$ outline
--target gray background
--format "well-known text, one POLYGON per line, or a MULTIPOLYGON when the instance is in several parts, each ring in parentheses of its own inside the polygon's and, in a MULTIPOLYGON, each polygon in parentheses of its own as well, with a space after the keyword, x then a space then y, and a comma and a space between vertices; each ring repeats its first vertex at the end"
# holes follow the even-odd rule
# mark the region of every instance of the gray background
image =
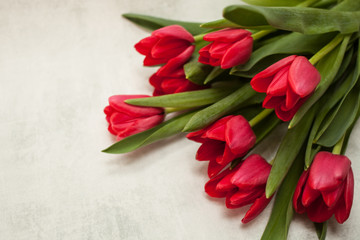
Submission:
MULTIPOLYGON (((148 78, 156 69, 142 67, 143 56, 134 51, 133 44, 150 34, 122 18, 121 13, 134 12, 184 20, 207 21, 220 18, 223 6, 240 2, 236 0, 217 1, 213 0, 150 0, 32 0, 0 0, 0 146, 0 239, 14 240, 53 239, 210 239, 259 239, 266 224, 270 210, 270 206, 254 221, 246 225, 240 223, 246 209, 231 210, 225 209, 223 200, 209 199, 202 189, 206 180, 206 163, 195 162, 194 155, 199 145, 187 140, 181 135, 125 155, 107 155, 99 151, 114 142, 114 138, 108 133, 103 111, 109 96, 115 94, 151 94, 152 89, 148 84, 148 78)), ((347 222, 340 227, 334 219, 330 220, 328 239, 356 239, 358 234, 359 210, 359 154, 360 129, 357 125, 351 139, 348 155, 352 160, 356 179, 355 200, 351 216, 347 222)), ((289 239, 317 239, 311 223, 304 216, 296 216, 290 228, 289 239)), ((264 156, 271 160, 276 140, 284 131, 284 127, 280 127, 272 138, 263 144, 257 152, 265 152, 264 156)))

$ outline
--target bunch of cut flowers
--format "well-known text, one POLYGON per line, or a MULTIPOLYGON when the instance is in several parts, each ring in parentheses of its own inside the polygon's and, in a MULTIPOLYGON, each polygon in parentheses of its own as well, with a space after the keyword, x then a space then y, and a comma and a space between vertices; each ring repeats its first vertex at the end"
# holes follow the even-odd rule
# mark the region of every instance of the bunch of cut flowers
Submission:
POLYGON ((108 131, 116 136, 116 143, 102 151, 107 153, 118 154, 130 152, 159 140, 185 132, 188 139, 200 144, 195 160, 208 162, 208 181, 205 185, 205 192, 213 198, 225 198, 225 206, 231 209, 251 205, 241 222, 250 222, 262 212, 274 197, 273 209, 261 239, 286 239, 292 217, 295 213, 304 214, 314 223, 320 240, 326 237, 327 220, 333 217, 341 224, 347 220, 351 211, 354 189, 354 178, 350 159, 344 155, 350 135, 360 113, 360 50, 359 46, 360 10, 360 0, 243 0, 249 5, 235 5, 226 7, 223 12, 223 19, 205 23, 184 22, 136 14, 124 14, 125 18, 152 31, 151 35, 134 44, 136 51, 144 56, 143 66, 157 67, 149 81, 154 90, 152 95, 114 95, 109 98, 109 104, 104 110, 109 126, 108 131), (251 154, 252 149, 271 134, 279 124, 287 124, 288 129, 281 142, 274 158, 266 160, 260 154, 251 154))

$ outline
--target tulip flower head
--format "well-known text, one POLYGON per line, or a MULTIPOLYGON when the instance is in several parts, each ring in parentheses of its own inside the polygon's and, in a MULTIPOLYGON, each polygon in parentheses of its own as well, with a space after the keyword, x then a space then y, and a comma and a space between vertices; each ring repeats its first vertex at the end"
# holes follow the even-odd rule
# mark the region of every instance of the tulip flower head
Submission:
POLYGON ((340 223, 342 223, 348 219, 352 205, 354 188, 354 179, 350 160, 345 156, 337 155, 327 152, 319 152, 315 157, 309 170, 303 172, 298 182, 293 198, 293 204, 296 212, 301 213, 306 212, 311 221, 320 223, 326 221, 334 214, 336 219, 340 223))
POLYGON ((205 35, 203 38, 206 41, 213 42, 199 50, 200 55, 199 60, 200 63, 207 64, 213 66, 221 66, 222 69, 230 68, 247 62, 251 56, 253 43, 253 39, 251 36, 251 32, 243 29, 232 29, 228 28, 213 32, 205 35))
POLYGON ((155 96, 182 92, 203 89, 204 87, 198 85, 193 83, 186 79, 184 69, 184 65, 191 57, 194 50, 195 46, 189 46, 186 50, 177 56, 168 61, 168 63, 163 66, 154 74, 150 77, 149 81, 151 85, 155 87, 153 94, 155 96))
POLYGON ((282 121, 290 121, 294 115, 310 95, 312 94, 319 83, 321 78, 320 74, 314 66, 305 57, 293 55, 283 59, 272 65, 256 75, 254 77, 251 81, 251 85, 255 91, 266 93, 266 97, 263 102, 263 107, 269 109, 274 108, 277 115, 282 121))
POLYGON ((243 224, 252 220, 262 212, 271 200, 271 198, 267 199, 265 195, 265 187, 271 169, 271 165, 259 155, 253 154, 246 158, 243 163, 242 163, 232 170, 226 169, 217 176, 208 181, 205 186, 205 192, 210 196, 220 198, 226 197, 226 206, 231 209, 245 206, 251 204, 252 205, 242 220, 243 224))
POLYGON ((235 159, 244 156, 254 145, 256 141, 256 137, 247 120, 243 117, 239 115, 236 116, 230 115, 219 120, 210 126, 201 130, 188 134, 187 137, 191 140, 202 143, 196 154, 196 159, 200 161, 209 161, 208 173, 209 177, 212 177, 218 173, 228 164, 235 159))
POLYGON ((149 129, 161 123, 164 119, 164 110, 161 108, 146 107, 134 106, 123 102, 128 99, 150 97, 147 95, 114 95, 109 98, 109 104, 104 110, 109 126, 108 128, 109 132, 117 136, 117 140, 120 140, 124 138, 149 129))
POLYGON ((152 66, 167 63, 171 59, 177 56, 187 49, 194 41, 193 36, 186 30, 182 27, 178 25, 171 25, 156 30, 152 32, 151 36, 143 39, 135 45, 135 49, 141 54, 146 56, 144 60, 144 66, 152 66))

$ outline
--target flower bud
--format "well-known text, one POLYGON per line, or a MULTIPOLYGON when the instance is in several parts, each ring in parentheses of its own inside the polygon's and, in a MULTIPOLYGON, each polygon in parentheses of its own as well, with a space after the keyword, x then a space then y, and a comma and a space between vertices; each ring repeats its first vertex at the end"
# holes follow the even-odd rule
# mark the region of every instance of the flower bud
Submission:
POLYGON ((250 83, 254 90, 258 92, 265 92, 267 95, 263 102, 263 107, 269 109, 274 108, 277 115, 282 121, 290 121, 295 114, 302 105, 313 92, 319 83, 321 78, 320 74, 314 66, 305 57, 301 56, 292 55, 281 60, 254 76, 250 83))
POLYGON ((200 57, 199 58, 199 62, 213 66, 221 66, 222 69, 230 68, 247 62, 251 56, 253 43, 253 39, 251 36, 251 32, 243 29, 232 29, 228 28, 213 32, 205 35, 203 40, 213 42, 199 50, 200 57))
POLYGON ((143 39, 135 45, 135 49, 141 54, 146 56, 144 60, 144 66, 152 66, 167 63, 171 59, 177 56, 187 49, 194 41, 193 36, 186 30, 182 27, 178 25, 171 25, 156 30, 152 32, 151 36, 143 39))
POLYGON ((326 221, 334 214, 336 219, 340 223, 346 221, 350 214, 351 207, 352 207, 354 187, 354 179, 350 160, 345 156, 337 155, 327 152, 319 152, 315 157, 309 170, 303 172, 298 182, 293 198, 293 203, 295 211, 299 213, 304 213, 305 211, 311 221, 320 223, 326 221))
POLYGON ((241 207, 252 204, 242 220, 244 224, 252 220, 262 212, 271 200, 271 198, 267 199, 265 195, 265 189, 267 180, 272 166, 264 160, 260 155, 254 154, 246 158, 242 163, 232 170, 226 169, 217 176, 208 181, 205 186, 205 192, 210 196, 220 198, 226 197, 226 207, 232 209, 241 207))
POLYGON ((109 106, 105 107, 104 112, 106 115, 106 119, 109 124, 108 128, 109 132, 117 136, 117 140, 120 140, 131 135, 133 135, 149 129, 161 123, 164 119, 164 110, 161 108, 134 106, 123 102, 128 99, 150 97, 146 95, 114 95, 109 98, 109 106))
POLYGON ((191 140, 202 143, 196 154, 196 159, 200 161, 209 161, 208 173, 209 177, 212 177, 218 173, 228 164, 235 159, 243 156, 255 145, 256 137, 247 120, 243 117, 239 115, 236 116, 230 115, 219 120, 207 128, 188 134, 187 137, 191 140))

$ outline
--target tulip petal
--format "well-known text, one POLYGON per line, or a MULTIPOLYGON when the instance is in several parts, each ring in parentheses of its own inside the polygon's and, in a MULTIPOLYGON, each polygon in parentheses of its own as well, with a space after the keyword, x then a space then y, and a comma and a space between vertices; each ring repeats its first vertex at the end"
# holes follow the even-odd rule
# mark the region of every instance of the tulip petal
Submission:
POLYGON ((208 58, 210 57, 210 55, 209 51, 213 44, 212 42, 211 44, 209 44, 199 50, 199 55, 203 57, 208 58))
POLYGON ((312 164, 309 175, 308 182, 311 188, 315 190, 324 191, 329 191, 333 190, 339 186, 345 179, 349 172, 351 163, 349 159, 345 156, 340 155, 336 155, 328 152, 319 152, 315 157, 312 164))
POLYGON ((226 144, 220 141, 212 140, 207 140, 202 144, 198 150, 196 155, 196 159, 200 161, 215 160, 216 160, 217 156, 222 156, 226 144))
POLYGON ((249 36, 237 42, 230 47, 225 53, 222 58, 221 63, 221 68, 223 69, 227 69, 241 64, 245 64, 249 59, 252 53, 253 42, 253 38, 249 36))
POLYGON ((288 71, 290 67, 288 65, 277 72, 274 77, 267 89, 267 93, 268 95, 277 96, 282 96, 286 94, 286 92, 288 85, 288 71))
POLYGON ((196 142, 203 143, 208 140, 202 137, 202 136, 206 131, 206 129, 202 129, 194 132, 192 132, 188 133, 186 136, 188 139, 196 142))
POLYGON ((286 96, 277 96, 267 95, 264 100, 263 103, 263 108, 267 108, 269 109, 278 107, 283 101, 284 103, 285 97, 286 96))
POLYGON ((218 174, 218 173, 226 167, 226 165, 222 165, 218 164, 215 160, 211 160, 210 162, 209 160, 208 170, 208 174, 209 178, 211 178, 218 174))
MULTIPOLYGON (((233 205, 231 202, 231 200, 232 196, 239 190, 236 188, 232 190, 227 193, 226 198, 226 202, 225 200, 226 206, 229 209, 233 209, 241 207, 237 205, 233 205)), ((246 204, 248 204, 252 203, 250 202, 248 203, 246 204)))
POLYGON ((304 187, 302 196, 301 201, 303 206, 306 207, 310 206, 310 204, 311 204, 321 195, 320 191, 315 190, 311 188, 307 182, 304 187))
POLYGON ((228 29, 224 29, 210 33, 207 34, 202 38, 206 41, 213 42, 211 41, 228 42, 234 42, 242 39, 246 37, 251 35, 251 32, 248 31, 243 29, 236 29, 226 28, 228 29))
POLYGON ((210 48, 209 51, 211 58, 219 59, 222 58, 226 51, 232 44, 230 43, 214 42, 210 48))
POLYGON ((348 218, 349 217, 353 201, 354 184, 354 180, 353 173, 352 169, 350 167, 349 174, 346 180, 343 197, 340 199, 336 207, 335 213, 335 217, 338 222, 341 223, 345 222, 348 218))
POLYGON ((143 65, 146 66, 152 66, 159 65, 165 63, 170 59, 166 58, 154 58, 150 55, 148 55, 144 58, 143 65))
POLYGON ((195 48, 195 46, 189 46, 178 55, 169 60, 166 65, 165 65, 158 70, 157 73, 160 76, 180 76, 180 74, 184 77, 185 77, 185 73, 183 69, 183 65, 190 59, 195 48), (175 75, 173 74, 176 73, 175 75))
POLYGON ((125 113, 133 117, 142 117, 155 115, 159 114, 163 114, 163 109, 161 108, 148 107, 136 106, 125 103, 124 101, 128 99, 141 98, 150 97, 147 95, 114 95, 109 98, 109 105, 117 111, 125 113))
POLYGON ((304 99, 300 99, 293 108, 287 111, 282 110, 287 108, 283 105, 285 104, 284 102, 275 108, 275 112, 279 119, 284 120, 282 121, 287 121, 291 120, 296 113, 303 104, 305 101, 306 103, 307 98, 302 98, 304 99))
POLYGON ((258 198, 263 195, 265 191, 264 187, 259 187, 261 188, 256 188, 244 190, 240 189, 235 193, 231 196, 230 201, 231 205, 235 205, 239 207, 241 207, 249 204, 252 203, 258 198))
POLYGON ((240 115, 236 115, 238 116, 234 116, 226 123, 225 134, 225 140, 231 151, 236 155, 242 155, 252 148, 255 144, 256 140, 256 136, 252 130, 250 125, 246 119, 242 116, 240 115))
POLYGON ((327 220, 333 215, 334 211, 334 209, 328 208, 324 202, 323 202, 322 198, 319 198, 309 206, 306 210, 308 216, 311 221, 319 223, 323 222, 327 220))
POLYGON ((210 59, 207 57, 202 56, 200 55, 198 59, 198 63, 199 62, 203 64, 210 65, 210 59))
POLYGON ((325 192, 321 192, 323 199, 325 203, 329 208, 334 207, 336 203, 337 203, 339 199, 343 194, 345 183, 341 183, 339 187, 332 191, 325 192))
POLYGON ((158 40, 158 38, 153 36, 148 36, 150 37, 147 37, 138 42, 135 46, 136 51, 143 55, 149 55, 151 52, 151 48, 155 45, 158 40))
POLYGON ((220 189, 217 189, 217 187, 220 181, 229 174, 231 173, 231 170, 227 169, 226 169, 218 175, 210 179, 205 185, 205 191, 209 196, 219 198, 225 197, 227 195, 228 191, 224 191, 220 189))
POLYGON ((180 39, 162 38, 152 47, 151 52, 151 56, 154 58, 164 58, 171 59, 182 53, 189 45, 190 43, 186 41, 180 39))
POLYGON ((244 224, 249 222, 258 216, 267 206, 270 202, 272 198, 273 197, 267 198, 266 199, 265 193, 265 191, 262 196, 256 199, 255 201, 250 208, 246 213, 243 219, 242 218, 242 223, 244 223, 244 224))
POLYGON ((143 118, 137 118, 130 121, 125 122, 121 124, 113 125, 113 129, 118 132, 117 133, 117 140, 120 140, 131 135, 142 132, 151 128, 159 124, 163 121, 164 117, 163 115, 156 115, 152 116, 143 118), (114 129, 117 128, 116 130, 114 129))
POLYGON ((161 89, 161 85, 162 81, 163 78, 158 76, 155 72, 149 79, 149 83, 155 88, 157 89, 161 89))
POLYGON ((216 186, 216 190, 218 191, 227 192, 232 190, 233 189, 237 188, 236 186, 231 183, 231 181, 230 181, 236 170, 231 170, 231 172, 227 173, 226 176, 221 179, 216 186))
POLYGON ((208 127, 206 132, 204 135, 204 137, 212 139, 221 141, 225 141, 225 130, 227 122, 234 117, 233 115, 229 115, 220 119, 213 124, 209 127, 208 127))
POLYGON ((295 93, 301 97, 307 96, 314 91, 316 87, 319 83, 321 79, 321 76, 317 69, 308 61, 308 59, 302 56, 297 56, 291 65, 289 71, 289 83, 292 89, 295 93))
POLYGON ((302 206, 301 196, 302 192, 308 176, 309 172, 310 171, 304 171, 300 177, 297 184, 293 197, 293 206, 296 212, 301 214, 305 212, 305 209, 303 205, 302 206))
POLYGON ((293 92, 291 88, 287 88, 286 94, 286 98, 285 105, 283 105, 281 109, 284 111, 288 111, 295 107, 295 106, 298 102, 300 100, 300 96, 293 92))
POLYGON ((246 158, 239 169, 235 174, 232 179, 232 183, 237 186, 241 189, 251 189, 255 187, 265 185, 271 169, 271 165, 264 160, 259 154, 253 154, 246 158))
POLYGON ((191 43, 194 42, 194 38, 193 37, 186 29, 179 25, 170 25, 156 30, 152 32, 152 35, 157 37, 160 38, 169 38, 182 39, 187 41, 191 43))
POLYGON ((272 80, 275 74, 283 68, 291 64, 296 57, 296 55, 291 55, 277 62, 259 73, 255 75, 252 79, 250 83, 253 89, 258 92, 266 92, 268 87, 272 80))
POLYGON ((229 147, 229 146, 225 144, 225 148, 224 151, 223 156, 216 159, 216 162, 221 165, 226 165, 235 159, 243 156, 245 154, 241 155, 238 155, 233 153, 229 147))

